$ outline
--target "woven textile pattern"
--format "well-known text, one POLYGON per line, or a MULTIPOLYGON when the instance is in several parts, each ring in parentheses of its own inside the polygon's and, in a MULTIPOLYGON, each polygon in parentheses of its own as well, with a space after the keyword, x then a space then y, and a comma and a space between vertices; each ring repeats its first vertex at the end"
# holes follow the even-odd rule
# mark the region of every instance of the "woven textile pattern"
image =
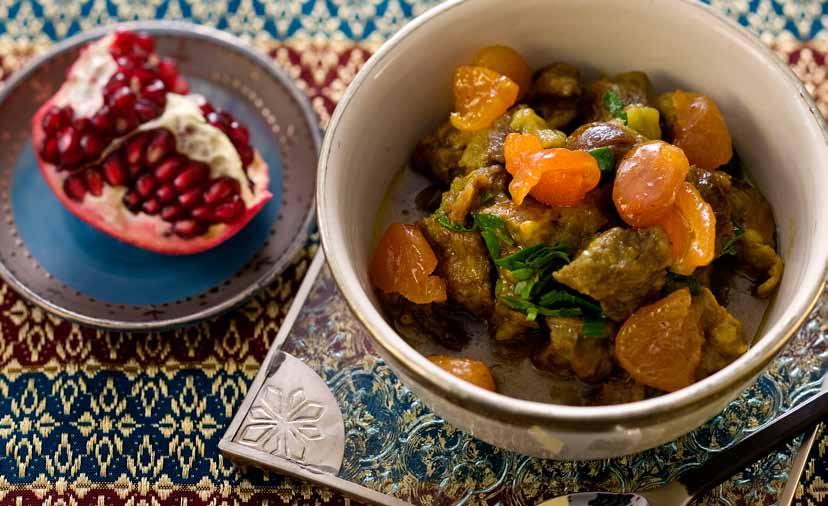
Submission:
MULTIPOLYGON (((354 503, 330 491, 255 470, 241 471, 218 455, 217 443, 234 413, 278 329, 314 249, 313 241, 282 276, 238 311, 210 322, 170 333, 122 334, 85 329, 57 318, 29 304, 0 282, 0 505, 33 504, 65 505, 256 504, 342 505, 354 503)), ((229 0, 59 0, 19 1, 0 0, 0 78, 5 79, 29 59, 59 40, 95 26, 125 20, 162 18, 185 20, 220 28, 238 35, 283 67, 309 97, 323 127, 350 80, 375 49, 402 25, 435 4, 437 0, 229 0)), ((821 111, 828 115, 828 4, 817 0, 710 0, 715 7, 750 28, 787 61, 817 99, 821 111)), ((817 443, 797 498, 799 505, 815 505, 828 503, 828 436, 817 443)))

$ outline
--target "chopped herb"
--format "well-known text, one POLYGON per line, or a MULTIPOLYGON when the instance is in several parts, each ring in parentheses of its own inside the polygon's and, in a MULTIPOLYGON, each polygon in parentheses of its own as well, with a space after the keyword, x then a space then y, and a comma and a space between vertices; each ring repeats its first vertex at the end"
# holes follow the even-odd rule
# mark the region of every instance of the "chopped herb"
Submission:
POLYGON ((620 96, 614 90, 609 90, 602 96, 603 104, 604 106, 611 116, 622 120, 625 125, 627 124, 627 114, 624 110, 624 105, 620 96))
POLYGON ((526 268, 537 270, 545 268, 553 261, 557 259, 564 263, 568 263, 570 261, 565 248, 560 246, 552 247, 541 244, 525 248, 511 255, 501 258, 495 258, 495 265, 502 267, 514 272, 515 271, 526 268))
POLYGON ((600 314, 601 308, 599 305, 583 297, 561 290, 553 290, 543 295, 538 302, 541 306, 547 307, 564 304, 576 306, 584 310, 600 314))
POLYGON ((739 239, 744 233, 744 231, 737 223, 733 222, 732 223, 734 233, 732 237, 727 240, 718 256, 720 257, 726 255, 737 255, 736 243, 739 239))
POLYGON ((605 319, 588 318, 583 321, 582 328, 582 333, 584 337, 602 338, 606 336, 607 323, 605 319))
POLYGON ((534 321, 538 315, 553 317, 577 317, 582 315, 582 311, 577 308, 571 308, 551 309, 542 307, 527 300, 511 296, 505 296, 500 298, 506 305, 512 309, 525 313, 528 321, 534 321))
POLYGON ((615 170, 615 155, 611 148, 607 147, 603 147, 586 151, 596 159, 602 176, 610 176, 614 174, 615 170))
POLYGON ((488 191, 486 191, 481 195, 480 200, 480 204, 481 206, 490 204, 491 203, 495 200, 495 196, 492 192, 488 191))
POLYGON ((443 209, 438 209, 435 213, 437 223, 446 228, 452 231, 457 232, 470 232, 476 229, 473 227, 467 227, 462 224, 458 224, 451 221, 448 217, 443 209))
POLYGON ((671 280, 677 283, 682 283, 686 284, 691 294, 691 295, 695 296, 699 294, 701 289, 701 285, 698 280, 698 279, 692 276, 686 276, 670 272, 669 276, 671 280))
POLYGON ((500 242, 513 246, 514 242, 506 229, 506 224, 504 220, 496 215, 484 213, 475 213, 474 220, 475 227, 479 230, 489 252, 491 257, 496 260, 500 257, 500 242))

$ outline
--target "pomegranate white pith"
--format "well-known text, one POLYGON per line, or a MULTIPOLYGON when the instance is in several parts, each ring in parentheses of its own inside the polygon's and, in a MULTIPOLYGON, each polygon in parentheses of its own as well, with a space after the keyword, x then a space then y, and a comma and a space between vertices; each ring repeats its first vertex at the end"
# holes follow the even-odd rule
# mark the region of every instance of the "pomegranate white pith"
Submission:
POLYGON ((190 254, 205 251, 225 241, 245 226, 270 199, 268 166, 250 145, 248 131, 228 113, 217 111, 200 96, 189 94, 188 86, 171 60, 158 58, 151 38, 130 32, 116 32, 84 48, 60 90, 39 109, 32 121, 33 144, 43 176, 63 205, 85 222, 114 237, 145 249, 168 254, 190 254))

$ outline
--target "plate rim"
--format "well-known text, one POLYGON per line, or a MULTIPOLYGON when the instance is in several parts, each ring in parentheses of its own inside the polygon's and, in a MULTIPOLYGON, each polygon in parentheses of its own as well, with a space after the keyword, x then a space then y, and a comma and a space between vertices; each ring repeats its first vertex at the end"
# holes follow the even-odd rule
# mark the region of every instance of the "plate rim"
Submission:
MULTIPOLYGON (((281 83, 298 106, 310 128, 312 145, 318 158, 321 145, 321 132, 318 120, 309 101, 283 69, 235 35, 215 28, 179 21, 157 20, 112 23, 79 33, 56 43, 27 62, 24 67, 13 73, 0 91, 0 105, 4 102, 17 86, 39 67, 56 55, 101 37, 119 28, 172 34, 183 33, 220 44, 245 55, 265 69, 269 77, 281 83)), ((33 291, 8 269, 5 262, 0 257, 0 278, 23 298, 49 312, 72 322, 100 329, 120 331, 162 331, 190 325, 212 318, 237 308, 260 290, 269 284, 291 264, 308 241, 315 217, 316 199, 313 195, 303 218, 301 228, 282 255, 257 279, 234 296, 213 305, 186 315, 145 321, 123 321, 92 316, 57 305, 33 291)), ((138 306, 154 307, 154 304, 134 304, 138 306)))

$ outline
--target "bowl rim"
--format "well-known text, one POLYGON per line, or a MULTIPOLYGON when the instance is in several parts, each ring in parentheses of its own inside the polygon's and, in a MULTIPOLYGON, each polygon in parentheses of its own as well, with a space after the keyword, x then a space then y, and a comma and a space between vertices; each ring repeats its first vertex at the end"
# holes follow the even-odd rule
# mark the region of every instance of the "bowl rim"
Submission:
MULTIPOLYGON (((685 388, 653 398, 629 403, 603 406, 573 406, 524 400, 485 390, 457 378, 430 362, 419 352, 408 344, 387 322, 376 307, 365 297, 357 297, 352 291, 365 292, 350 283, 357 278, 353 269, 330 249, 333 241, 327 206, 326 183, 334 139, 343 116, 356 92, 402 41, 434 18, 465 4, 479 0, 449 0, 430 9, 413 20, 388 39, 360 70, 348 87, 338 104, 327 127, 320 154, 317 176, 317 213, 321 240, 333 278, 349 307, 371 335, 372 340, 403 374, 441 398, 454 403, 462 409, 510 422, 517 418, 526 423, 536 424, 555 422, 554 429, 578 432, 595 428, 644 422, 650 424, 659 420, 715 401, 732 393, 732 389, 751 381, 778 353, 790 340, 814 309, 825 286, 828 269, 828 249, 823 247, 822 269, 819 278, 813 283, 795 315, 780 324, 782 331, 774 339, 762 339, 746 353, 720 371, 685 388)), ((730 18, 697 0, 671 0, 690 8, 698 9, 758 51, 770 68, 784 76, 797 91, 798 106, 805 108, 816 123, 828 149, 828 131, 823 117, 804 85, 793 73, 789 66, 756 36, 730 18)))
MULTIPOLYGON (((0 92, 0 103, 10 95, 17 85, 29 77, 37 68, 57 55, 96 40, 118 29, 145 31, 155 34, 182 34, 190 37, 204 39, 238 52, 256 63, 268 77, 283 84, 284 88, 301 110, 305 120, 310 126, 313 148, 318 154, 321 144, 321 135, 318 125, 318 120, 307 97, 301 93, 287 72, 235 35, 215 28, 183 21, 165 20, 144 20, 115 22, 83 31, 54 44, 49 49, 33 58, 12 75, 0 92)), ((74 309, 65 308, 36 293, 7 268, 4 262, 0 262, 0 277, 22 297, 49 312, 69 321, 95 328, 119 331, 163 331, 194 324, 220 315, 237 308, 271 282, 290 265, 307 242, 315 216, 315 195, 310 201, 301 223, 300 231, 292 240, 278 260, 263 271, 259 277, 234 296, 195 312, 186 315, 143 321, 128 321, 90 316, 74 309)))

